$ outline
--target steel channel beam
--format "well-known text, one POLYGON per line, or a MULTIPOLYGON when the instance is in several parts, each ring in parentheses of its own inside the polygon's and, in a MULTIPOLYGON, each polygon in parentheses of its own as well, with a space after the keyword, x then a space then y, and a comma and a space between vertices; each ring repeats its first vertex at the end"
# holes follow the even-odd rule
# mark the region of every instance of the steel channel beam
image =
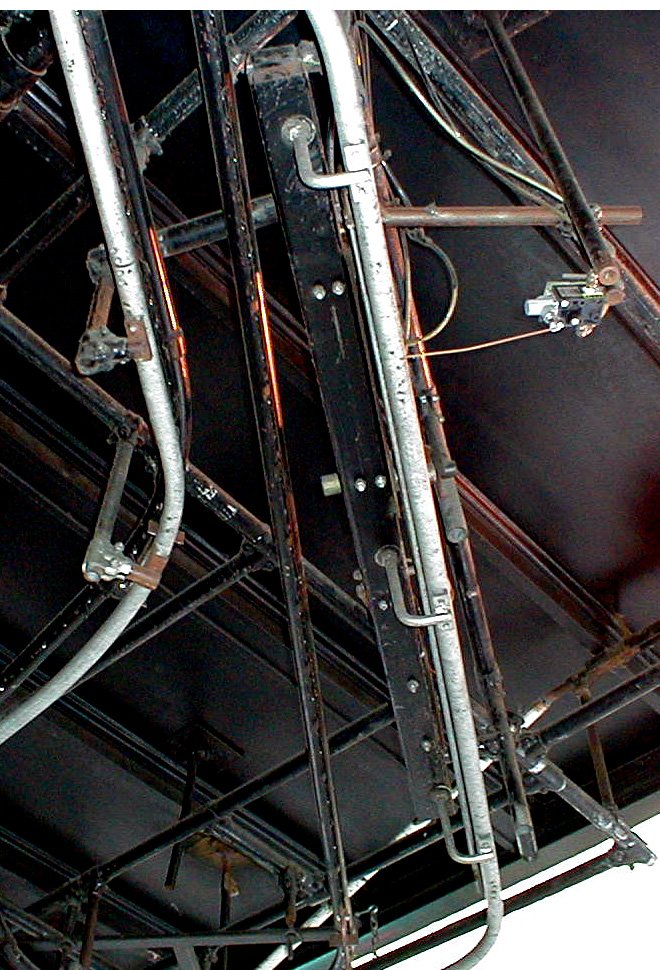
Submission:
MULTIPOLYGON (((501 106, 492 99, 464 62, 453 52, 449 51, 425 22, 402 11, 368 11, 366 16, 388 44, 392 46, 424 87, 425 80, 421 75, 421 68, 436 87, 462 129, 482 150, 543 183, 550 184, 549 175, 539 154, 520 132, 501 106)), ((619 320, 655 361, 660 362, 660 290, 617 240, 605 229, 602 236, 612 248, 621 270, 627 299, 611 311, 613 318, 619 320)), ((554 247, 560 251, 570 265, 578 268, 583 264, 574 245, 558 231, 543 227, 554 247)), ((508 188, 516 191, 514 182, 507 180, 508 188)))
POLYGON ((235 279, 237 304, 243 331, 244 347, 262 458, 274 538, 286 606, 311 776, 335 927, 343 933, 350 927, 351 916, 339 819, 331 767, 317 659, 295 506, 284 438, 282 406, 255 234, 250 211, 247 175, 223 13, 192 13, 202 81, 218 179, 228 226, 228 238, 235 279))
MULTIPOLYGON (((230 793, 213 799, 202 808, 114 858, 91 869, 67 882, 39 902, 38 909, 43 912, 61 900, 95 874, 105 884, 184 839, 211 825, 221 821, 260 798, 264 797, 279 787, 305 774, 309 766, 306 751, 287 760, 276 767, 245 783, 230 793)), ((383 705, 336 732, 330 737, 328 746, 331 753, 335 757, 361 743, 392 724, 393 716, 387 705, 383 705)))
POLYGON ((402 626, 389 606, 389 592, 384 571, 374 561, 377 550, 395 539, 390 506, 393 500, 391 471, 386 461, 358 333, 359 325, 351 306, 349 277, 337 236, 328 193, 307 188, 298 177, 292 147, 283 140, 282 129, 289 118, 303 115, 313 121, 317 134, 309 147, 317 169, 321 168, 320 130, 308 79, 309 49, 279 47, 253 55, 248 71, 288 247, 303 316, 309 330, 311 347, 360 571, 396 717, 405 758, 415 818, 437 818, 437 802, 432 796, 433 786, 442 780, 441 758, 442 742, 431 697, 430 669, 424 659, 424 642, 418 631, 402 626))

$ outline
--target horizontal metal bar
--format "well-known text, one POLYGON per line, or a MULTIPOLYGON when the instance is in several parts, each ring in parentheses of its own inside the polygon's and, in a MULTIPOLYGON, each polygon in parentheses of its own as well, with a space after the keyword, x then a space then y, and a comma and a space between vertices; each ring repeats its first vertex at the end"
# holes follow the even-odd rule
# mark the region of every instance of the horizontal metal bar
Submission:
MULTIPOLYGON (((184 936, 126 937, 107 937, 97 938, 94 942, 94 951, 118 951, 189 947, 207 947, 245 945, 263 945, 297 943, 327 943, 331 946, 337 945, 339 938, 335 929, 302 929, 263 930, 232 932, 232 931, 184 936)), ((57 949, 61 946, 60 941, 44 940, 32 943, 33 949, 42 951, 57 949)))
POLYGON ((660 663, 634 678, 629 680, 600 697, 583 706, 578 710, 545 729, 538 736, 543 745, 550 747, 566 739, 576 733, 621 710, 628 705, 639 700, 660 686, 660 663))
MULTIPOLYGON (((559 227, 566 224, 554 207, 541 205, 521 206, 506 205, 500 206, 441 206, 431 204, 425 207, 407 206, 385 206, 381 208, 384 224, 399 228, 425 227, 440 228, 550 226, 559 227)), ((640 206, 595 206, 599 220, 604 225, 639 225, 645 214, 640 206)))
MULTIPOLYGON (((184 253, 226 238, 227 234, 227 223, 223 211, 216 211, 162 229, 158 232, 158 236, 163 256, 168 257, 184 253)), ((279 221, 273 196, 267 195, 254 198, 251 203, 251 207, 254 225, 256 229, 271 225, 279 221)))

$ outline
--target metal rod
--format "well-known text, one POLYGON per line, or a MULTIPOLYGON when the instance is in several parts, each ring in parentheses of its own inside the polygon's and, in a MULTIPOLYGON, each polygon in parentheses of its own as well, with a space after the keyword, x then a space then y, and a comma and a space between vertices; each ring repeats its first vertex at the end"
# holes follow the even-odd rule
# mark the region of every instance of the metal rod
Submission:
MULTIPOLYGON (((431 228, 457 228, 507 226, 560 226, 564 224, 554 208, 547 206, 464 206, 446 207, 433 204, 426 207, 400 207, 392 205, 383 205, 381 210, 384 224, 395 228, 410 228, 423 226, 431 228)), ((201 247, 226 238, 227 232, 226 221, 223 212, 212 212, 160 230, 158 235, 164 257, 169 257, 201 247)), ((643 209, 638 206, 596 206, 602 225, 639 225, 643 218, 643 209)), ((278 219, 275 203, 271 195, 255 197, 251 203, 255 228, 259 229, 276 223, 278 219)))
POLYGON ((320 681, 297 520, 283 432, 283 414, 255 234, 249 207, 248 182, 222 12, 193 12, 202 86, 210 124, 217 173, 228 225, 228 236, 235 279, 237 302, 243 330, 244 346, 260 443, 275 544, 278 554, 299 691, 299 697, 309 755, 311 776, 336 927, 345 932, 350 924, 351 916, 340 829, 331 768, 320 681))
MULTIPOLYGON (((337 943, 337 929, 311 928, 313 929, 281 929, 232 932, 230 931, 204 934, 144 937, 102 937, 94 940, 94 948, 97 952, 158 949, 183 946, 192 947, 205 947, 274 944, 291 942, 316 943, 326 943, 333 946, 337 943)), ((40 941, 32 944, 36 950, 45 951, 58 948, 60 944, 56 941, 40 941)))
POLYGON ((102 888, 97 882, 93 881, 90 887, 88 895, 82 942, 79 961, 82 970, 87 970, 91 967, 93 951, 95 947, 95 938, 102 888))
POLYGON ((648 693, 660 687, 660 663, 631 679, 558 721, 541 732, 537 735, 542 744, 548 748, 583 730, 642 698, 648 693))
MULTIPOLYGON (((334 108, 345 168, 349 171, 369 171, 366 178, 348 188, 354 212, 357 252, 367 290, 376 367, 381 384, 424 611, 429 614, 445 603, 449 613, 442 625, 427 629, 450 747, 454 736, 454 765, 457 776, 463 775, 469 809, 468 827, 474 829, 476 850, 480 853, 494 848, 494 837, 480 765, 472 711, 465 676, 456 622, 448 593, 448 579, 436 513, 428 477, 424 447, 412 389, 385 236, 380 215, 380 202, 371 171, 371 155, 353 54, 336 13, 319 9, 307 11, 322 53, 334 108)), ((474 966, 495 942, 501 921, 502 909, 500 878, 496 860, 479 864, 489 908, 489 926, 480 943, 457 964, 462 968, 474 966)))
MULTIPOLYGON (((403 11, 368 11, 366 17, 396 51, 411 72, 422 85, 432 84, 438 94, 446 103, 463 131, 484 153, 500 160, 538 182, 549 184, 548 170, 539 153, 521 138, 518 128, 499 103, 495 102, 464 61, 458 57, 455 48, 450 51, 428 25, 427 21, 403 11)), ((619 305, 613 318, 622 324, 653 359, 660 362, 660 333, 657 323, 660 312, 660 289, 606 227, 602 235, 611 247, 623 272, 626 294, 626 301, 619 305)), ((564 257, 572 268, 579 270, 583 268, 583 259, 578 259, 572 242, 557 230, 540 227, 540 231, 564 257)), ((502 177, 508 186, 522 198, 523 193, 513 180, 502 177)), ((497 178, 497 169, 488 168, 489 172, 497 178)))
MULTIPOLYGON (((302 752, 229 793, 212 800, 207 805, 105 863, 67 882, 39 902, 39 911, 67 895, 94 873, 98 873, 98 879, 105 884, 132 868, 215 822, 222 821, 236 811, 269 794, 277 788, 303 775, 309 767, 307 752, 302 752)), ((389 705, 382 705, 338 731, 330 737, 328 745, 331 755, 336 756, 347 751, 376 734, 393 723, 394 718, 389 705)))
MULTIPOLYGON (((198 756, 197 751, 193 750, 188 753, 186 776, 180 807, 179 818, 184 818, 190 814, 192 810, 193 798, 197 776, 197 764, 198 756)), ((172 848, 164 888, 168 890, 175 890, 178 876, 183 853, 183 842, 178 842, 172 848)))
MULTIPOLYGON (((538 205, 528 206, 440 206, 433 203, 425 207, 382 206, 382 213, 384 225, 399 228, 413 228, 418 227, 443 228, 551 226, 560 227, 566 223, 551 206, 538 205)), ((639 225, 645 214, 640 206, 606 206, 594 205, 600 223, 604 225, 639 225)))
MULTIPOLYGON (((594 724, 587 728, 587 740, 598 786, 600 800, 605 807, 611 811, 616 812, 617 808, 611 781, 606 762, 602 741, 598 729, 594 724)), ((584 707, 592 698, 590 688, 584 688, 580 693, 580 701, 584 707)))
MULTIPOLYGON (((201 216, 161 229, 158 234, 164 258, 171 257, 227 238, 227 222, 223 212, 219 211, 201 216)), ((251 208, 254 227, 257 229, 277 223, 278 217, 275 202, 271 195, 255 197, 251 202, 251 208)))
POLYGON ((540 101, 531 81, 502 23, 499 13, 493 10, 485 10, 483 15, 495 50, 513 91, 542 150, 555 184, 561 193, 567 213, 594 270, 603 286, 612 286, 621 283, 621 273, 602 234, 596 218, 584 195, 569 161, 540 101))

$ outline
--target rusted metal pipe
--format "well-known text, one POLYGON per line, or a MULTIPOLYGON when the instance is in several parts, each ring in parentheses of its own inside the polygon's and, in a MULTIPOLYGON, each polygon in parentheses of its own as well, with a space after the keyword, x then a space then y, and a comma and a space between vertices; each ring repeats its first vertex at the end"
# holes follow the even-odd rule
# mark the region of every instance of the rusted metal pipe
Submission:
MULTIPOLYGON (((386 225, 398 228, 428 227, 433 228, 450 228, 548 226, 559 227, 567 222, 552 206, 537 205, 523 206, 504 205, 500 206, 439 206, 432 204, 423 207, 382 206, 383 221, 386 225)), ((597 218, 602 225, 639 225, 643 219, 644 213, 640 206, 623 206, 608 205, 593 207, 597 218)))

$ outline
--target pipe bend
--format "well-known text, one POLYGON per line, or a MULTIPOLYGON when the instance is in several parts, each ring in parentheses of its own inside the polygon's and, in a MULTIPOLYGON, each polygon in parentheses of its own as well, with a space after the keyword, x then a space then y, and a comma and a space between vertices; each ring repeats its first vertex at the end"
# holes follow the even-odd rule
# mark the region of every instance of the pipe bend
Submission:
MULTIPOLYGON (((156 572, 158 578, 171 554, 181 524, 185 492, 185 472, 178 431, 141 274, 141 261, 133 239, 122 190, 103 117, 103 110, 83 30, 82 14, 75 11, 56 10, 51 12, 51 21, 103 228, 107 249, 113 265, 121 267, 122 272, 114 274, 124 313, 143 322, 152 353, 151 359, 137 362, 138 374, 163 471, 164 497, 162 514, 148 554, 149 561, 157 563, 156 572)), ((0 744, 5 742, 66 694, 114 644, 149 596, 149 589, 133 584, 101 627, 81 649, 49 682, 12 710, 0 722, 0 744)))

